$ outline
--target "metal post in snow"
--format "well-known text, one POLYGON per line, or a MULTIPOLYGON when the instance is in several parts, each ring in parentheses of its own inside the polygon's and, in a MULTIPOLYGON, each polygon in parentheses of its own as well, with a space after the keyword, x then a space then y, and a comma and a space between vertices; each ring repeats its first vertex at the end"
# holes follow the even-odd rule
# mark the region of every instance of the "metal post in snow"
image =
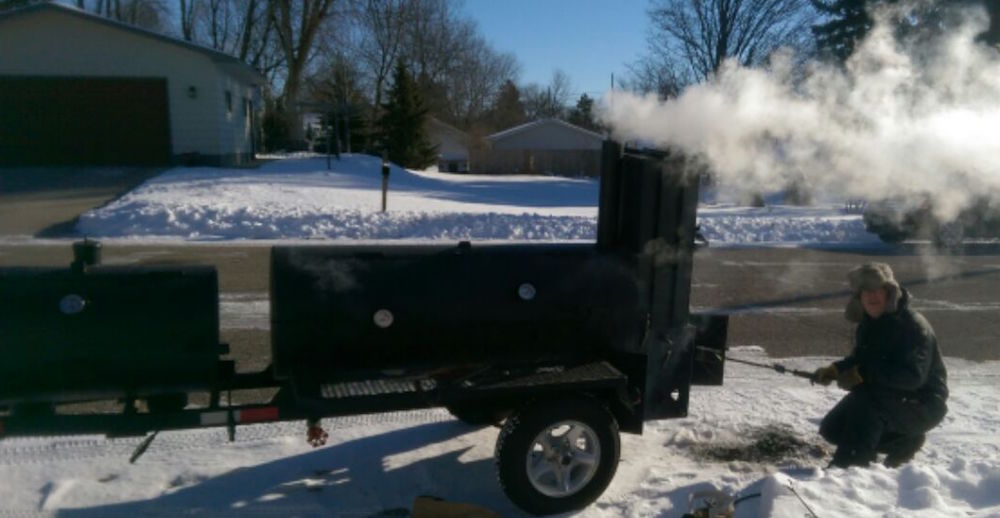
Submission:
POLYGON ((346 146, 346 153, 351 154, 351 141, 350 118, 350 105, 345 102, 344 105, 344 126, 345 128, 344 135, 346 146))
POLYGON ((337 160, 340 161, 341 159, 341 143, 340 124, 340 120, 339 113, 333 117, 332 129, 334 133, 335 152, 337 160))
POLYGON ((382 157, 382 166, 381 170, 382 178, 382 204, 381 211, 386 213, 387 205, 387 193, 390 169, 387 153, 383 150, 382 157))
MULTIPOLYGON (((329 116, 327 116, 326 123, 326 155, 327 169, 331 171, 331 161, 330 157, 331 149, 331 130, 332 128, 330 123, 329 116)), ((339 153, 338 155, 338 161, 339 159, 339 153)))

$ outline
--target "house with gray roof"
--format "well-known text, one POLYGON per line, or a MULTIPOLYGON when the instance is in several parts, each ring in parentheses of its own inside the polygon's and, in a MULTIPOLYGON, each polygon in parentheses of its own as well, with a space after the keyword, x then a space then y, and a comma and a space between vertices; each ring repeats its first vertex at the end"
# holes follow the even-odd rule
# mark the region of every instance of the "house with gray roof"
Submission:
POLYGON ((470 136, 466 133, 433 117, 428 117, 426 123, 427 136, 430 143, 436 147, 438 155, 438 171, 445 172, 464 173, 469 171, 469 150, 470 136))
POLYGON ((558 119, 540 119, 505 130, 485 137, 485 146, 470 151, 470 171, 477 173, 498 174, 549 174, 571 176, 598 176, 600 172, 600 162, 602 143, 605 137, 600 134, 558 119))

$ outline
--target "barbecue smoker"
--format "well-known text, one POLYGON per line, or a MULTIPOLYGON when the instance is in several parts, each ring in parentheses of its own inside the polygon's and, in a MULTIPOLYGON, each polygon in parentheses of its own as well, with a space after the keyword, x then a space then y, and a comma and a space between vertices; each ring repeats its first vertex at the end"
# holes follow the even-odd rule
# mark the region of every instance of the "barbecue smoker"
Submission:
MULTIPOLYGON (((685 416, 695 362, 695 330, 688 313, 698 178, 687 173, 683 158, 623 151, 616 143, 604 145, 597 243, 589 244, 402 246, 282 246, 271 249, 272 364, 262 373, 236 373, 219 340, 217 279, 214 267, 102 267, 98 243, 77 243, 75 263, 69 268, 0 268, 0 378, 1 432, 7 436, 77 433, 140 435, 167 429, 226 426, 232 438, 239 423, 305 419, 314 424, 324 417, 441 406, 470 424, 503 423, 496 446, 497 477, 509 498, 529 513, 548 514, 583 508, 600 496, 614 475, 619 459, 619 431, 641 434, 644 420, 685 416), (228 405, 221 396, 234 389, 279 388, 273 400, 247 405, 228 405), (73 414, 61 411, 62 403, 115 399, 123 409, 115 413, 73 414), (208 405, 188 404, 189 394, 208 392, 208 405)), ((719 364, 697 368, 720 380, 719 364)))

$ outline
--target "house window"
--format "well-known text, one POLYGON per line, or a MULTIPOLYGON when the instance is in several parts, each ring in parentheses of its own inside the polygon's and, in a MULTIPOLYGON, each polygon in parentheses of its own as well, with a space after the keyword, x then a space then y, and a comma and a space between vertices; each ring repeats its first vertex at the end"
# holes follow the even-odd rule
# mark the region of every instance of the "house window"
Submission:
POLYGON ((233 110, 232 97, 232 92, 227 90, 225 93, 225 100, 226 104, 227 114, 232 114, 233 110))

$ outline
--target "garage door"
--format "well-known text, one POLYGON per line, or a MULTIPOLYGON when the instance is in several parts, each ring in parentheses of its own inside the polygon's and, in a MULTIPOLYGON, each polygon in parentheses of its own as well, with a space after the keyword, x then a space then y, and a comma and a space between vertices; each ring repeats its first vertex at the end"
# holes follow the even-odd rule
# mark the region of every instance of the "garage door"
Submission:
POLYGON ((75 78, 23 77, 0 76, 0 165, 164 165, 171 155, 165 79, 75 78))

